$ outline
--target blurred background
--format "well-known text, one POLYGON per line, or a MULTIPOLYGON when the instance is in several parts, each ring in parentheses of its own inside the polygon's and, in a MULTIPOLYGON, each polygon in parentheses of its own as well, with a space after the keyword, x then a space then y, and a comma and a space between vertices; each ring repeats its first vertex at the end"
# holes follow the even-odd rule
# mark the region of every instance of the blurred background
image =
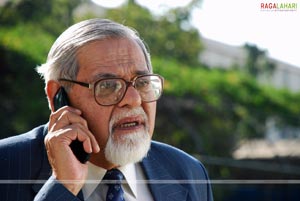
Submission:
POLYGON ((155 1, 137 0, 110 1, 106 0, 47 0, 0 0, 0 112, 0 138, 16 135, 48 121, 49 111, 44 90, 44 84, 34 68, 45 62, 50 47, 61 32, 74 23, 85 19, 97 17, 113 19, 137 30, 150 48, 154 70, 165 77, 165 91, 158 104, 157 120, 154 139, 165 142, 180 148, 198 158, 206 166, 211 179, 215 200, 248 201, 299 200, 300 193, 300 72, 299 52, 299 35, 295 27, 299 19, 299 10, 278 11, 262 10, 260 1, 250 5, 233 4, 220 4, 210 5, 207 0, 166 1, 159 3, 155 1), (285 19, 284 23, 274 22, 274 15, 276 20, 285 19), (261 18, 248 17, 249 12, 261 18), (273 43, 262 37, 267 36, 273 43), (266 24, 259 26, 259 21, 266 24))

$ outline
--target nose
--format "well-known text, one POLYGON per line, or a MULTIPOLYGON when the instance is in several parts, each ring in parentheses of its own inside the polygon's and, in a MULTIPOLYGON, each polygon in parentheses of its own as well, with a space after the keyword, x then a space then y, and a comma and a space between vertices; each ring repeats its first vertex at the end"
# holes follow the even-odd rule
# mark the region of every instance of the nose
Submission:
POLYGON ((127 90, 123 98, 119 103, 118 106, 121 107, 126 107, 124 106, 132 107, 136 107, 141 105, 142 103, 141 97, 138 91, 131 85, 130 85, 127 90))

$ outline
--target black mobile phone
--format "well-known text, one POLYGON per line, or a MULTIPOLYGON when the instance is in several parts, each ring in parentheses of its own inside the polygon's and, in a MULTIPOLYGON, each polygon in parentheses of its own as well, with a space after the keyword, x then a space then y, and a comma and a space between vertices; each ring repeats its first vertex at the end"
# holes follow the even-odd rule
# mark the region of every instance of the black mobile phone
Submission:
MULTIPOLYGON (((74 154, 81 163, 86 163, 89 159, 91 155, 85 152, 83 147, 83 143, 78 140, 74 140, 70 145, 71 148, 74 154)), ((62 107, 70 104, 69 103, 69 102, 67 94, 64 88, 62 87, 60 87, 54 98, 54 109, 57 110, 62 107)))

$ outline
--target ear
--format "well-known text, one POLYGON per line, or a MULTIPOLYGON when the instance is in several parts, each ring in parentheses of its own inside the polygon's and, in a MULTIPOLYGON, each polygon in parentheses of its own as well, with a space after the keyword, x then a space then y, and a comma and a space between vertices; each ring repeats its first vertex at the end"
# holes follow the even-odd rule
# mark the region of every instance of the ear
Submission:
POLYGON ((57 81, 51 80, 47 82, 46 89, 46 93, 48 101, 49 107, 53 113, 55 111, 54 108, 54 101, 53 101, 56 94, 61 86, 57 81))

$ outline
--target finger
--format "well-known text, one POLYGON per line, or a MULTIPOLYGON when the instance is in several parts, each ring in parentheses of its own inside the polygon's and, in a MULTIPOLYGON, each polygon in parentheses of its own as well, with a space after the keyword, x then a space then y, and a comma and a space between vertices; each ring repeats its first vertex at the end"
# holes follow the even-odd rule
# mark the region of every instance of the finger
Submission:
POLYGON ((88 125, 85 119, 81 117, 78 113, 74 113, 73 111, 68 110, 64 110, 63 113, 62 111, 58 117, 53 117, 54 120, 55 118, 55 122, 50 122, 52 123, 48 126, 50 127, 51 125, 50 131, 53 131, 61 129, 71 124, 80 124, 87 128, 88 128, 88 125))
POLYGON ((88 128, 81 125, 82 124, 78 124, 75 126, 78 126, 82 132, 83 133, 79 132, 77 134, 77 139, 82 142, 83 142, 84 150, 89 153, 94 152, 96 153, 100 151, 100 148, 97 141, 95 137, 88 128), (83 134, 85 135, 82 135, 83 134))
POLYGON ((90 143, 89 135, 85 132, 87 132, 87 129, 80 124, 73 124, 68 126, 64 129, 61 129, 57 131, 50 133, 46 134, 45 142, 49 158, 52 159, 65 158, 72 157, 74 161, 75 160, 74 156, 75 156, 73 152, 72 151, 70 146, 73 141, 77 139, 86 145, 83 147, 85 152, 90 153, 92 152, 91 141, 90 143))
POLYGON ((80 110, 69 106, 65 106, 63 107, 52 113, 51 113, 49 121, 49 129, 54 123, 58 122, 57 121, 63 113, 67 111, 78 115, 80 116, 83 113, 80 110))
POLYGON ((90 153, 92 151, 91 150, 96 153, 100 151, 100 148, 97 141, 94 136, 90 131, 88 128, 88 125, 85 119, 80 116, 81 112, 81 111, 71 107, 64 107, 57 111, 57 112, 53 113, 51 119, 52 119, 52 124, 49 123, 49 132, 53 132, 60 129, 64 129, 71 128, 76 129, 77 126, 80 127, 84 134, 85 133, 90 138, 89 140, 85 142, 85 138, 81 135, 72 136, 73 138, 72 140, 78 139, 83 142, 84 142, 84 145, 86 151, 90 153), (70 127, 71 124, 75 124, 75 127, 70 127), (53 122, 54 120, 55 122, 54 124, 53 122))
MULTIPOLYGON (((81 115, 82 112, 80 112, 82 111, 76 108, 74 108, 70 106, 64 106, 60 108, 56 111, 51 114, 53 117, 60 116, 62 112, 63 113, 66 109, 67 110, 71 112, 76 113, 79 115, 81 115)), ((51 121, 51 118, 50 119, 51 121)))
POLYGON ((92 152, 97 153, 100 151, 100 148, 98 143, 94 135, 87 129, 87 131, 85 131, 86 133, 89 137, 89 142, 92 149, 92 152))
POLYGON ((100 151, 100 148, 94 136, 87 127, 83 126, 83 125, 78 123, 74 123, 74 124, 66 126, 65 129, 65 134, 68 139, 64 140, 69 145, 71 144, 73 140, 78 140, 83 143, 84 150, 88 153, 96 152, 94 153, 96 153, 100 151))

